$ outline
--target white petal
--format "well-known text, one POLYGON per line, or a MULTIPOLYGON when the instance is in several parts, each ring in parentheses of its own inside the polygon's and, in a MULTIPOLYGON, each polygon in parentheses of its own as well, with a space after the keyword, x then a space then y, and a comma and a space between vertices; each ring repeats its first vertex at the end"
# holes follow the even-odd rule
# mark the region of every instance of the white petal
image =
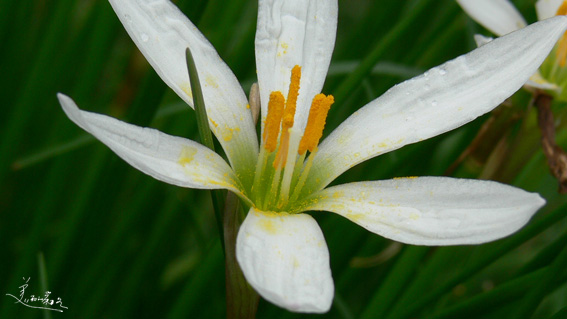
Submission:
POLYGON ((315 220, 310 215, 264 212, 251 208, 238 233, 236 252, 237 259, 246 279, 255 290, 265 299, 283 308, 297 312, 323 313, 329 310, 334 296, 334 286, 330 270, 328 249, 321 230, 315 220))
POLYGON ((349 168, 365 160, 412 143, 432 137, 456 128, 491 110, 520 88, 536 71, 563 32, 567 24, 567 17, 556 17, 532 25, 492 41, 470 53, 432 69, 422 75, 397 85, 381 96, 353 114, 324 140, 315 156, 310 176, 306 184, 306 190, 315 191, 320 190, 335 178, 349 168))
POLYGON ((527 25, 526 22, 522 16, 512 3, 507 0, 457 0, 457 1, 466 13, 474 20, 498 36, 504 35, 524 27, 527 25))
POLYGON ((556 15, 557 11, 562 3, 563 3, 563 0, 540 0, 536 2, 536 10, 538 18, 538 20, 544 20, 552 17, 556 15))
POLYGON ((474 39, 477 45, 477 47, 480 47, 488 43, 494 39, 491 37, 487 37, 483 35, 479 34, 475 34, 474 37, 474 39))
POLYGON ((208 115, 211 120, 210 126, 226 153, 233 168, 241 174, 252 174, 257 156, 258 149, 256 133, 250 112, 247 108, 247 99, 237 79, 212 46, 200 32, 174 4, 167 0, 109 0, 112 6, 130 36, 152 66, 164 81, 168 85, 185 101, 192 106, 193 102, 185 55, 186 47, 190 48, 197 67, 208 115))
POLYGON ((530 77, 530 79, 526 82, 525 86, 528 87, 544 90, 559 90, 559 87, 555 84, 550 82, 543 78, 539 72, 540 71, 538 71, 530 77))
POLYGON ((72 99, 62 94, 57 94, 59 101, 68 117, 79 126, 105 144, 124 160, 137 169, 163 182, 183 187, 206 189, 228 189, 243 197, 239 183, 232 170, 220 156, 202 145, 187 139, 168 135, 151 128, 144 128, 129 124, 107 116, 80 110, 72 99))
POLYGON ((312 99, 317 94, 321 92, 328 69, 335 42, 338 10, 337 0, 263 0, 259 2, 257 29, 255 42, 256 50, 256 61, 262 108, 262 119, 266 117, 269 94, 273 91, 281 91, 286 98, 290 81, 291 69, 296 65, 302 66, 302 74, 294 127, 301 131, 304 129, 312 99))
POLYGON ((311 203, 306 209, 331 211, 343 216, 369 230, 382 236, 405 243, 421 245, 451 245, 483 243, 504 237, 516 231, 527 223, 532 216, 545 202, 537 193, 530 193, 511 186, 489 181, 458 179, 442 177, 422 177, 347 184, 328 188, 313 197, 311 203))

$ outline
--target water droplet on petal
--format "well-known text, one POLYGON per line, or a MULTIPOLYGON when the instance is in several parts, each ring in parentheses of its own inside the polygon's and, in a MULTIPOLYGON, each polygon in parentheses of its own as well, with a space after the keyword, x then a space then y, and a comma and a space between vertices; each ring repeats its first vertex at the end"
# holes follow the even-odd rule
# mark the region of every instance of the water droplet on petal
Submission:
POLYGON ((434 101, 431 101, 431 105, 434 107, 437 106, 438 102, 436 100, 432 100, 434 101))
POLYGON ((125 14, 124 17, 127 22, 130 23, 132 22, 131 16, 127 14, 125 14))
POLYGON ((149 40, 149 36, 145 33, 141 33, 140 35, 141 39, 143 42, 147 42, 149 40))
POLYGON ((438 75, 444 75, 448 72, 447 71, 443 69, 439 69, 438 73, 440 74, 438 75))

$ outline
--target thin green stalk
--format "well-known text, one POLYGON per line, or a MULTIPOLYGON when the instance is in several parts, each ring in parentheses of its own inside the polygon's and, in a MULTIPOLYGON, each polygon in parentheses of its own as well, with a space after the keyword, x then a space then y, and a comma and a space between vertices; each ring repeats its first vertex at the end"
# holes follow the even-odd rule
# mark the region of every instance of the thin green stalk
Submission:
MULTIPOLYGON (((48 283, 47 270, 46 268, 44 256, 42 252, 40 252, 37 254, 39 273, 41 291, 44 292, 48 291, 48 283)), ((43 318, 46 319, 50 319, 52 318, 50 310, 43 310, 43 318)))
MULTIPOLYGON (((215 151, 214 144, 208 118, 204 99, 201 88, 197 69, 193 57, 189 48, 186 48, 186 58, 193 97, 194 108, 196 115, 199 134, 202 144, 214 151, 215 151)), ((218 229, 221 240, 221 244, 224 253, 225 249, 224 244, 223 217, 222 215, 223 191, 211 191, 211 196, 218 229)))
MULTIPOLYGON (((34 207, 35 213, 33 219, 29 221, 30 223, 29 231, 22 249, 23 254, 16 262, 7 284, 6 287, 17 287, 21 280, 21 276, 31 273, 34 265, 35 253, 41 249, 42 241, 45 230, 45 226, 55 214, 56 201, 55 199, 58 194, 64 193, 62 187, 55 187, 52 185, 62 186, 65 184, 57 184, 61 177, 71 164, 70 159, 60 158, 50 169, 43 181, 37 186, 44 190, 39 198, 37 198, 37 203, 34 207)), ((0 318, 6 318, 10 317, 11 308, 4 305, 8 300, 0 300, 0 318)), ((1 242, 7 241, 9 237, 5 238, 0 237, 1 242)))

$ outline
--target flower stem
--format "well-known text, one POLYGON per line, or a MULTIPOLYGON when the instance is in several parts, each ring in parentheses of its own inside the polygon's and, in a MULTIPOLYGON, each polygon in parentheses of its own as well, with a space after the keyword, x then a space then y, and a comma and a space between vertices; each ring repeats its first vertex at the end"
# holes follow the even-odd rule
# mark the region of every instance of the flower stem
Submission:
POLYGON ((534 105, 536 106, 538 113, 538 124, 542 135, 541 140, 544 153, 547 159, 548 165, 552 173, 559 183, 559 192, 563 194, 567 193, 567 153, 556 144, 555 137, 555 127, 553 114, 551 110, 551 106, 553 99, 552 97, 542 92, 538 92, 534 97, 534 105))
MULTIPOLYGON (((193 97, 194 108, 196 113, 198 129, 201 141, 202 144, 215 152, 214 145, 207 114, 204 99, 201 88, 197 69, 192 55, 188 47, 186 50, 186 58, 193 97)), ((223 229, 223 224, 222 220, 223 218, 221 210, 222 210, 225 191, 219 190, 213 190, 211 193, 212 202, 219 232, 220 238, 224 238, 223 229)), ((221 239, 221 243, 224 252, 224 240, 221 239)))
POLYGON ((239 218, 240 207, 238 197, 230 191, 227 195, 224 208, 224 219, 223 223, 225 238, 224 236, 225 258, 226 292, 227 304, 227 318, 233 319, 244 318, 254 318, 256 313, 259 298, 258 295, 245 279, 236 259, 236 239, 241 222, 239 218))

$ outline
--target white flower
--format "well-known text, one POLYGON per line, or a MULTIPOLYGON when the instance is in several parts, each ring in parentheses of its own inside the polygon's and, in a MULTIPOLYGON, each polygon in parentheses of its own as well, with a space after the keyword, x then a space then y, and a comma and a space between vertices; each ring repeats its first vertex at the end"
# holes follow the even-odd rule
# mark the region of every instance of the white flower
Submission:
POLYGON ((316 210, 336 213, 377 234, 405 243, 423 245, 477 244, 507 236, 522 227, 545 202, 539 195, 494 182, 436 177, 411 178, 346 184, 325 188, 330 182, 354 165, 379 155, 454 129, 489 111, 517 90, 536 70, 567 26, 567 18, 560 17, 541 22, 496 40, 470 53, 432 69, 420 76, 398 85, 356 112, 338 127, 321 145, 317 146, 332 97, 320 94, 334 46, 338 10, 336 0, 260 1, 256 37, 256 57, 262 116, 262 133, 260 146, 244 93, 235 77, 210 44, 189 20, 168 0, 110 0, 111 4, 133 40, 162 78, 183 100, 193 105, 185 59, 185 48, 190 47, 197 66, 212 130, 227 154, 228 162, 207 148, 190 140, 167 135, 151 128, 140 128, 103 115, 81 111, 69 97, 59 94, 59 100, 69 118, 108 146, 131 165, 161 181, 184 187, 211 189, 225 188, 237 194, 250 208, 237 237, 237 259, 248 282, 266 299, 289 310, 304 312, 326 312, 330 307, 334 293, 327 246, 321 230, 313 218, 302 212, 316 210))
MULTIPOLYGON (((457 0, 457 2, 470 17, 497 36, 501 36, 525 27, 527 23, 520 13, 509 0, 457 0)), ((525 86, 529 89, 538 89, 547 90, 558 99, 567 100, 567 69, 565 68, 567 55, 567 34, 564 34, 554 50, 540 68, 530 77, 525 86)), ((538 19, 540 21, 559 15, 563 15, 567 14, 567 1, 561 0, 538 0, 535 6, 538 19)), ((480 35, 475 35, 476 42, 480 46, 493 39, 480 35)))

